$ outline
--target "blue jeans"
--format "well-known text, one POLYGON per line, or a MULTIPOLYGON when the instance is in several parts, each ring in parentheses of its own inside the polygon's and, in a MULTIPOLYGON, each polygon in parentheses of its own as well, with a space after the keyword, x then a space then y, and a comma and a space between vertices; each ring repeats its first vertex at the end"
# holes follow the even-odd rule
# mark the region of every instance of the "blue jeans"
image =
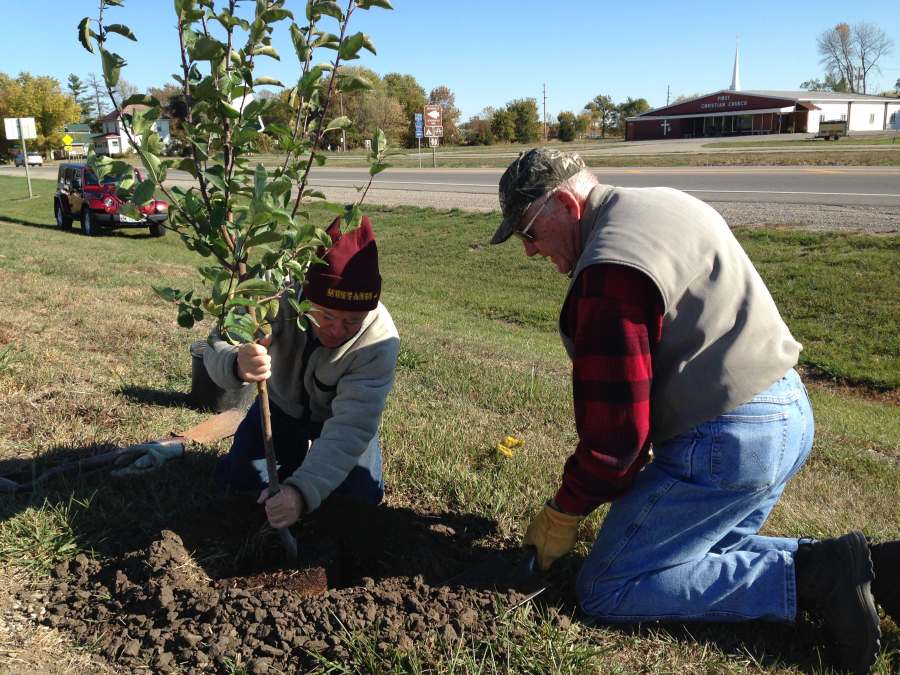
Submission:
MULTIPOLYGON (((267 483, 263 481, 257 468, 264 466, 265 455, 261 426, 259 401, 257 398, 236 431, 232 445, 227 455, 220 459, 216 468, 216 476, 220 483, 234 490, 259 492, 267 483)), ((301 464, 305 458, 311 442, 319 436, 322 424, 306 423, 283 412, 280 408, 270 401, 270 408, 274 447, 279 476, 282 480, 292 474, 301 464)), ((381 450, 376 437, 360 459, 360 463, 352 469, 345 480, 331 493, 350 496, 378 505, 384 497, 381 450)))
POLYGON ((799 470, 811 450, 814 432, 812 411, 804 386, 793 369, 786 376, 746 404, 654 447, 654 458, 637 476, 633 487, 624 497, 613 503, 577 579, 577 594, 583 611, 608 622, 635 622, 659 620, 728 622, 758 619, 792 622, 797 614, 794 557, 798 543, 796 539, 758 536, 758 532, 792 476, 799 470))

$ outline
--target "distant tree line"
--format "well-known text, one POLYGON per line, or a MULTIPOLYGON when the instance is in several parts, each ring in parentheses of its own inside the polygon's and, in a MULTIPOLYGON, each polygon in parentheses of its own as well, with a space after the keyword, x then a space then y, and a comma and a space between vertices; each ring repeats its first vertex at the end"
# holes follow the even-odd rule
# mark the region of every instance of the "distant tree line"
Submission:
MULTIPOLYGON (((510 100, 503 108, 486 108, 463 125, 463 141, 471 145, 490 145, 496 143, 531 143, 541 140, 544 130, 540 117, 536 100, 532 98, 510 100)), ((608 95, 597 95, 578 112, 563 111, 558 114, 556 120, 547 124, 547 138, 571 141, 581 137, 602 138, 615 135, 624 135, 625 118, 645 112, 651 108, 644 98, 630 99, 616 105, 608 95)))
MULTIPOLYGON (((423 113, 425 104, 442 106, 444 143, 459 143, 459 112, 455 105, 455 95, 447 86, 434 87, 428 94, 411 74, 389 73, 382 77, 368 68, 341 66, 343 75, 356 77, 368 83, 369 87, 342 94, 332 104, 324 122, 344 114, 353 122, 352 127, 345 132, 343 139, 335 135, 330 139, 331 147, 336 150, 344 143, 348 149, 362 146, 366 138, 372 138, 376 129, 381 128, 387 137, 389 144, 395 147, 416 147, 414 119, 416 113, 423 113)), ((296 94, 291 87, 278 93, 263 90, 258 96, 269 102, 261 116, 264 124, 275 124, 293 129, 296 124, 293 98, 296 94)), ((327 80, 323 77, 323 87, 327 80)))
MULTIPOLYGON (((349 117, 354 125, 346 132, 344 140, 348 149, 361 146, 366 138, 372 138, 377 128, 383 129, 391 146, 416 147, 414 119, 416 113, 423 113, 425 104, 442 106, 444 143, 456 144, 460 142, 459 115, 454 93, 446 86, 438 86, 428 92, 409 74, 389 73, 382 77, 370 69, 358 67, 341 67, 344 74, 361 78, 367 85, 344 95, 333 103, 324 123, 341 115, 349 117)), ((59 147, 64 125, 73 122, 90 123, 95 133, 100 131, 100 121, 111 109, 106 91, 99 76, 91 73, 84 77, 74 73, 69 75, 64 89, 57 80, 49 77, 34 77, 24 72, 16 78, 0 73, 0 112, 6 116, 33 116, 37 119, 41 136, 35 146, 41 148, 59 147)), ((146 93, 158 99, 171 116, 172 152, 177 155, 187 147, 180 121, 185 111, 180 86, 173 82, 150 88, 145 92, 121 77, 112 94, 121 101, 136 93, 146 93)), ((264 125, 274 124, 293 129, 296 125, 293 88, 289 87, 279 91, 259 89, 256 95, 267 103, 260 117, 264 125)), ((262 144, 269 151, 278 151, 277 141, 269 136, 262 144)), ((332 138, 332 148, 337 150, 338 142, 332 138)), ((323 74, 323 88, 328 80, 323 74)))

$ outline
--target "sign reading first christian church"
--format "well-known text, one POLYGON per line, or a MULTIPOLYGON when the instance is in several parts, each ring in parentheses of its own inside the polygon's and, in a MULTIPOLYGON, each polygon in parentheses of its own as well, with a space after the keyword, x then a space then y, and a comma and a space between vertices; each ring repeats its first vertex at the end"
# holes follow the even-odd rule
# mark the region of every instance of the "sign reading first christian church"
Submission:
POLYGON ((708 110, 712 111, 721 110, 726 110, 745 108, 749 105, 746 98, 736 96, 729 94, 723 94, 715 97, 715 100, 705 102, 700 104, 700 110, 708 110))
POLYGON ((639 116, 654 117, 711 113, 724 113, 731 112, 748 114, 756 110, 769 110, 777 108, 792 107, 796 104, 796 100, 777 97, 747 94, 739 92, 723 91, 717 93, 701 97, 694 100, 679 102, 666 107, 650 111, 639 116))

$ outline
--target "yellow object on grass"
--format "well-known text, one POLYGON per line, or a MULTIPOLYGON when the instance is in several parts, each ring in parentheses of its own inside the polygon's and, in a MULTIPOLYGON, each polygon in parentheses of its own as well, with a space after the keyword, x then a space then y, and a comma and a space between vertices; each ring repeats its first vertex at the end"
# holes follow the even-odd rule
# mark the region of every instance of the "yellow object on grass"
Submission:
POLYGON ((524 440, 508 435, 500 442, 496 446, 498 452, 508 458, 512 458, 514 454, 513 449, 520 447, 524 444, 524 440))

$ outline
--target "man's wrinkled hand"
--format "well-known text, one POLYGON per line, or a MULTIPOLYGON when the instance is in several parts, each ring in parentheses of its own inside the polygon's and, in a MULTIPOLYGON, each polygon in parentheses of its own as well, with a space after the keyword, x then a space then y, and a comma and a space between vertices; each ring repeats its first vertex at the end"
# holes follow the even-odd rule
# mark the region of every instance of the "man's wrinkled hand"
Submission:
POLYGON ((576 542, 578 526, 583 517, 560 512, 547 504, 533 519, 525 534, 524 545, 534 547, 536 551, 536 558, 538 566, 541 571, 547 571, 556 560, 572 550, 576 542))
POLYGON ((268 487, 263 488, 258 499, 258 504, 264 504, 269 523, 274 528, 289 527, 298 521, 304 509, 303 498, 297 489, 289 485, 281 485, 279 492, 270 499, 268 487))
POLYGON ((271 341, 270 336, 257 343, 245 343, 240 346, 237 353, 236 372, 238 378, 246 382, 259 382, 268 379, 271 375, 271 358, 268 352, 267 348, 271 341))

